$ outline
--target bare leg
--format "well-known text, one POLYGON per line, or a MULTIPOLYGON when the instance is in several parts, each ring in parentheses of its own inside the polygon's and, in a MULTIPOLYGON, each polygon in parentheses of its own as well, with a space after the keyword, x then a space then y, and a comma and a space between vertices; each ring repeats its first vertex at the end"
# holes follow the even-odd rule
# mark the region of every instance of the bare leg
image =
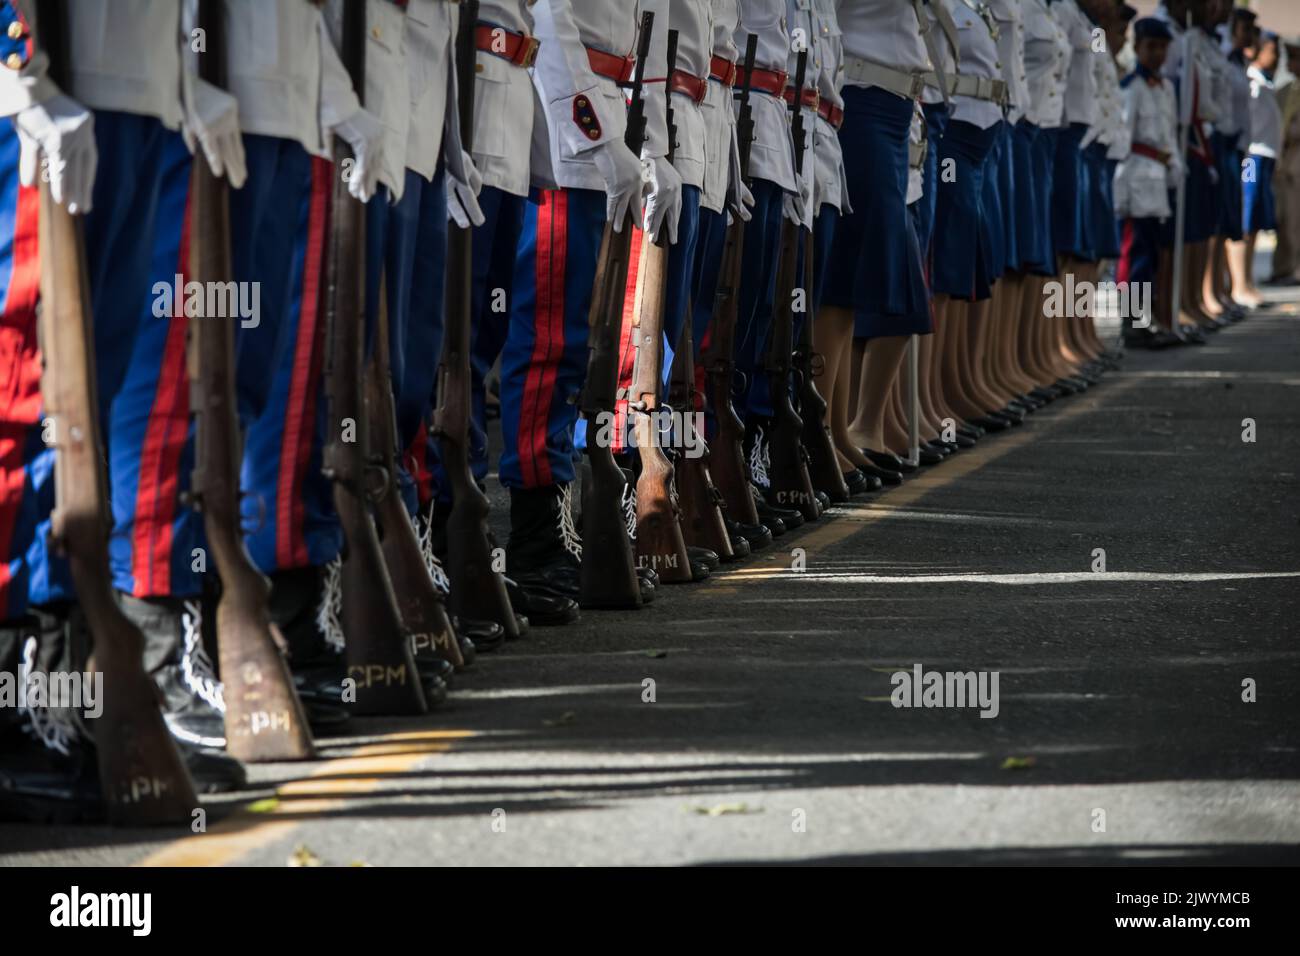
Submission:
POLYGON ((849 434, 853 440, 860 442, 859 446, 880 451, 884 443, 884 416, 886 401, 898 375, 908 340, 908 336, 890 336, 868 340, 864 349, 859 396, 859 410, 849 434))
POLYGON ((847 416, 849 385, 851 377, 853 315, 851 310, 827 306, 823 306, 818 312, 816 323, 819 349, 826 357, 824 381, 826 389, 827 417, 840 465, 844 471, 866 463, 865 459, 847 439, 847 416))

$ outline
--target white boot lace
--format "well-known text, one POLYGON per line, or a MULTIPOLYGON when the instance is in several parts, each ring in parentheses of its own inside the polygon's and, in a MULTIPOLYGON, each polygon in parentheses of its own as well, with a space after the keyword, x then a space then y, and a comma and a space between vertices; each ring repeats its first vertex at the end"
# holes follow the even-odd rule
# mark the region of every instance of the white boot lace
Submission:
POLYGON ((338 652, 344 648, 344 636, 340 621, 342 600, 341 579, 341 559, 337 557, 325 566, 325 580, 316 619, 317 626, 327 643, 338 652))
MULTIPOLYGON (((22 712, 27 718, 27 729, 47 748, 68 756, 75 737, 75 732, 70 724, 61 719, 59 715, 48 707, 33 707, 29 705, 22 708, 22 712)), ((28 687, 31 674, 35 668, 37 641, 35 637, 28 637, 24 643, 18 669, 19 686, 28 687)))
POLYGON ((450 588, 449 580, 442 565, 433 550, 433 533, 431 520, 421 522, 415 516, 411 516, 411 521, 420 543, 421 551, 426 566, 435 586, 440 593, 445 596, 449 594, 450 588))
POLYGON ((572 482, 560 486, 560 504, 559 529, 562 545, 576 559, 581 560, 582 554, 582 542, 574 521, 572 502, 572 482))
POLYGON ((201 699, 223 714, 226 710, 222 683, 216 679, 215 671, 202 643, 202 613, 200 601, 185 601, 182 616, 182 625, 184 629, 184 642, 181 664, 182 677, 185 685, 201 699))
POLYGON ((763 488, 770 488, 770 480, 768 476, 768 467, 769 461, 767 444, 761 427, 756 427, 754 440, 751 451, 749 464, 752 478, 755 484, 763 488))

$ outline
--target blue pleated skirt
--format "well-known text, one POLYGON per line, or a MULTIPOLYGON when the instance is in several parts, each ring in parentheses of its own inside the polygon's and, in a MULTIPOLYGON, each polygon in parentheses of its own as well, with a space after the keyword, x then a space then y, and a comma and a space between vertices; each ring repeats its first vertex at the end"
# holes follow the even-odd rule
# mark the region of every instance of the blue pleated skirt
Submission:
POLYGON ((1275 198, 1273 183, 1275 160, 1267 157, 1251 156, 1246 159, 1246 173, 1243 177, 1243 231, 1247 233, 1262 230, 1273 230, 1277 228, 1275 198))
POLYGON ((939 146, 949 119, 949 109, 943 102, 932 104, 922 104, 927 126, 928 147, 923 172, 923 194, 916 204, 916 217, 918 242, 928 276, 931 269, 931 246, 936 205, 939 159, 939 146))
POLYGON ((1090 213, 1087 198, 1089 194, 1089 174, 1080 145, 1088 128, 1086 124, 1075 123, 1060 129, 1055 138, 1055 153, 1052 209, 1054 244, 1057 254, 1088 260, 1091 255, 1089 229, 1090 213))
POLYGON ((996 281, 1006 270, 1006 221, 1004 216, 1006 199, 1002 191, 1003 184, 1002 175, 1003 162, 1008 150, 1003 131, 1005 124, 1000 122, 993 127, 992 144, 985 159, 983 191, 981 199, 982 218, 987 221, 989 243, 989 253, 988 257, 990 282, 996 281))
POLYGON ((989 297, 994 279, 994 236, 991 223, 1001 215, 992 209, 985 215, 985 175, 988 156, 998 135, 997 124, 985 130, 964 121, 951 121, 940 144, 940 171, 933 243, 934 266, 931 285, 934 293, 970 301, 978 301, 989 297))
POLYGON ((1219 177, 1218 192, 1219 203, 1217 228, 1214 233, 1239 242, 1242 237, 1243 209, 1243 177, 1242 172, 1243 152, 1237 145, 1238 137, 1215 133, 1212 138, 1219 177))
POLYGON ((1033 219, 1036 224, 1035 233, 1037 239, 1032 271, 1041 276, 1052 276, 1056 274, 1056 254, 1053 223, 1053 194, 1056 142, 1060 134, 1059 128, 1037 128, 1037 132, 1029 137, 1030 159, 1034 190, 1033 219))
POLYGON ((913 102, 879 88, 848 87, 844 91, 844 121, 839 133, 853 213, 840 217, 832 244, 824 303, 855 311, 855 335, 866 338, 930 333, 931 317, 918 240, 906 201, 909 165, 908 148, 913 102))
POLYGON ((1012 270, 1020 271, 1022 256, 1019 218, 1023 215, 1018 210, 1027 197, 1021 192, 1029 187, 1027 182, 1023 188, 1017 176, 1015 133, 1013 125, 1005 121, 1001 126, 1002 143, 999 168, 1000 174, 999 191, 1002 204, 1001 208, 1003 223, 1003 272, 1012 270))
POLYGON ((1119 224, 1114 212, 1113 176, 1115 164, 1106 157, 1107 147, 1099 143, 1092 143, 1085 152, 1085 161, 1088 167, 1090 190, 1088 197, 1090 213, 1090 223, 1088 232, 1091 242, 1091 260, 1114 259, 1120 255, 1119 224))

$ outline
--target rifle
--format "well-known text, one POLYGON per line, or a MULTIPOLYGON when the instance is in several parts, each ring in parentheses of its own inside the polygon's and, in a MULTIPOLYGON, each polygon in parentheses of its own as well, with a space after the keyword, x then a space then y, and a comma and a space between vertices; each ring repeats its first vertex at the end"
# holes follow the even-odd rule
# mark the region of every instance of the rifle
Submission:
MULTIPOLYGON (((727 512, 736 520, 748 524, 759 524, 757 509, 750 490, 748 469, 743 450, 744 425, 734 409, 731 398, 735 377, 735 330, 739 305, 745 222, 734 215, 727 232, 719 273, 719 281, 715 296, 715 308, 707 346, 702 351, 701 360, 706 372, 708 405, 713 409, 716 426, 711 473, 723 498, 727 512)), ((750 83, 756 55, 757 37, 750 33, 747 43, 736 128, 740 159, 739 168, 742 179, 747 183, 750 149, 755 137, 750 100, 750 83)))
MULTIPOLYGON (((196 455, 190 500, 203 513, 204 527, 222 586, 217 611, 218 657, 224 688, 227 748, 233 757, 248 761, 310 759, 315 751, 307 721, 282 652, 284 641, 268 613, 269 583, 253 564, 245 547, 240 526, 239 483, 242 438, 236 412, 234 331, 230 316, 196 316, 188 321, 187 363, 191 406, 197 417, 196 455)), ((192 164, 190 272, 195 281, 234 285, 227 181, 215 177, 201 156, 192 164)), ((207 47, 200 59, 200 77, 223 89, 226 84, 226 53, 222 0, 199 0, 199 25, 206 31, 207 47)))
POLYGON ((385 279, 381 272, 376 325, 376 338, 366 376, 374 454, 373 462, 383 479, 374 507, 384 560, 397 598, 401 618, 409 634, 413 656, 426 647, 459 668, 465 664, 441 594, 432 579, 413 525, 401 497, 397 481, 398 436, 389 357, 389 328, 385 279))
POLYGON ((850 497, 847 485, 841 471, 825 419, 827 403, 816 387, 815 380, 824 367, 824 357, 815 351, 813 328, 815 318, 814 285, 814 244, 812 232, 804 234, 804 290, 808 307, 801 330, 799 346, 794 355, 794 365, 799 395, 799 414, 803 423, 802 440, 808 454, 808 468, 815 488, 824 492, 835 502, 847 501, 850 497))
MULTIPOLYGON (((325 449, 323 473, 334 482, 334 503, 346 538, 341 570, 342 592, 341 624, 345 637, 348 677, 356 682, 355 712, 359 714, 419 714, 428 710, 369 506, 371 484, 375 477, 369 463, 369 425, 363 388, 363 365, 365 349, 364 288, 366 260, 365 206, 351 196, 341 171, 353 156, 342 138, 334 137, 333 150, 335 167, 324 275, 325 312, 327 333, 326 384, 333 433, 325 449)), ((365 0, 343 0, 342 58, 359 98, 365 93, 365 0)))
MULTIPOLYGON (((444 340, 437 376, 437 405, 434 416, 434 434, 440 438, 443 465, 452 487, 453 503, 446 525, 450 573, 450 607, 457 615, 493 621, 502 626, 508 639, 521 634, 500 573, 494 568, 488 526, 489 502, 472 475, 468 443, 471 394, 470 359, 472 311, 472 231, 449 223, 444 340)), ((476 56, 474 33, 478 7, 476 0, 462 4, 455 46, 460 128, 463 148, 471 150, 476 56)))
MULTIPOLYGON (((798 260, 802 231, 800 223, 787 218, 782 221, 781 249, 776 281, 776 297, 765 367, 769 379, 774 415, 770 436, 770 488, 778 504, 799 509, 808 521, 816 520, 821 513, 808 472, 808 454, 800 440, 804 426, 791 401, 790 378, 792 373, 794 300, 801 292, 805 304, 812 290, 799 288, 798 260)), ((801 178, 804 162, 806 134, 804 127, 802 97, 807 65, 807 49, 798 53, 794 91, 792 129, 796 183, 801 178)))
MULTIPOLYGON (((642 241, 632 317, 635 357, 627 407, 633 422, 641 469, 637 482, 637 523, 636 546, 638 564, 654 569, 664 583, 685 583, 693 578, 679 519, 680 510, 675 486, 673 465, 659 443, 658 409, 663 377, 663 311, 669 254, 668 233, 662 228, 654 242, 642 241)), ((676 130, 673 119, 672 96, 665 79, 668 144, 667 162, 671 164, 674 155, 676 130)), ((671 76, 675 68, 678 32, 668 30, 666 78, 671 76)))
MULTIPOLYGON (((615 422, 619 371, 619 350, 624 300, 633 230, 630 213, 622 223, 607 222, 603 232, 589 313, 589 357, 580 410, 588 425, 586 451, 591 467, 590 488, 584 488, 582 507, 582 555, 580 569, 580 605, 585 608, 637 608, 641 603, 639 584, 622 506, 627 484, 626 476, 614 459, 611 443, 596 437, 615 422)), ((641 19, 625 138, 626 147, 639 156, 645 137, 646 124, 642 91, 645 63, 648 57, 654 14, 646 11, 641 19)))
MULTIPOLYGON (((51 543, 67 558, 76 592, 92 632, 93 648, 86 666, 90 672, 104 674, 105 700, 94 737, 101 782, 110 823, 132 826, 188 822, 198 803, 192 782, 158 708, 158 691, 143 668, 143 638, 138 628, 120 611, 107 573, 109 521, 93 351, 94 345, 82 221, 54 202, 44 178, 39 186, 40 305, 37 322, 43 365, 41 391, 47 417, 54 424, 56 505, 51 516, 51 543)), ((66 9, 62 0, 40 0, 36 31, 50 61, 49 76, 67 91, 66 9)))

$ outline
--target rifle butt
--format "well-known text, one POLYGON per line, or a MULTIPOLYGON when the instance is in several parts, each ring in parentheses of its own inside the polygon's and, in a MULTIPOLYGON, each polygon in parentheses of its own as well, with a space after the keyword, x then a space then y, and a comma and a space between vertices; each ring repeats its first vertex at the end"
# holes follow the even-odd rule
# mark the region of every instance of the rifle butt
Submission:
POLYGON ((582 507, 582 555, 580 567, 580 606, 585 609, 634 609, 641 606, 640 588, 632 546, 628 533, 622 503, 627 482, 624 474, 607 450, 589 448, 588 452, 592 467, 592 477, 589 487, 584 488, 582 507))
POLYGON ((720 507, 722 496, 712 481, 709 465, 710 456, 707 452, 698 458, 680 457, 676 464, 676 481, 682 515, 681 527, 684 540, 688 544, 713 550, 725 561, 733 560, 734 554, 720 507))
POLYGON ((399 613, 409 637, 413 654, 426 647, 458 668, 464 667, 464 662, 442 595, 436 587, 425 562, 423 553, 404 506, 398 499, 395 489, 390 489, 376 510, 381 536, 382 554, 396 595, 399 613))
POLYGON ((265 602, 252 597, 241 587, 226 583, 217 609, 218 655, 226 705, 225 722, 228 752, 239 760, 253 763, 314 759, 316 752, 306 715, 295 688, 287 665, 277 646, 283 641, 267 614, 265 602))
MULTIPOLYGON (((770 459, 769 474, 771 491, 778 506, 798 509, 807 521, 815 521, 820 515, 820 507, 814 491, 808 468, 808 454, 800 439, 804 425, 792 408, 787 405, 783 410, 779 408, 770 439, 770 459)), ((782 377, 780 384, 784 386, 786 380, 782 377)))
POLYGON ((344 633, 347 677, 355 681, 356 689, 351 711, 358 715, 408 715, 428 712, 405 628, 398 612, 396 599, 383 559, 378 539, 367 508, 339 483, 335 485, 335 504, 347 536, 347 546, 341 568, 342 599, 341 624, 344 633))
POLYGON ((637 483, 637 521, 636 554, 638 566, 653 569, 664 583, 688 583, 692 581, 691 568, 677 514, 678 508, 673 480, 673 467, 659 449, 651 444, 641 444, 642 471, 637 483))
POLYGON ((808 453, 808 470, 814 488, 827 494, 833 502, 841 502, 849 500, 849 491, 839 464, 828 428, 823 422, 827 405, 806 371, 805 380, 801 393, 802 441, 808 453))
MULTIPOLYGON (((503 627, 507 640, 520 637, 519 627, 501 575, 493 568, 493 556, 489 544, 487 521, 489 510, 487 499, 472 480, 468 480, 453 490, 454 505, 448 517, 446 528, 451 587, 449 606, 452 613, 467 618, 492 621, 503 627)), ((448 469, 455 467, 449 460, 448 469)), ((467 464, 463 472, 468 476, 467 464)))

